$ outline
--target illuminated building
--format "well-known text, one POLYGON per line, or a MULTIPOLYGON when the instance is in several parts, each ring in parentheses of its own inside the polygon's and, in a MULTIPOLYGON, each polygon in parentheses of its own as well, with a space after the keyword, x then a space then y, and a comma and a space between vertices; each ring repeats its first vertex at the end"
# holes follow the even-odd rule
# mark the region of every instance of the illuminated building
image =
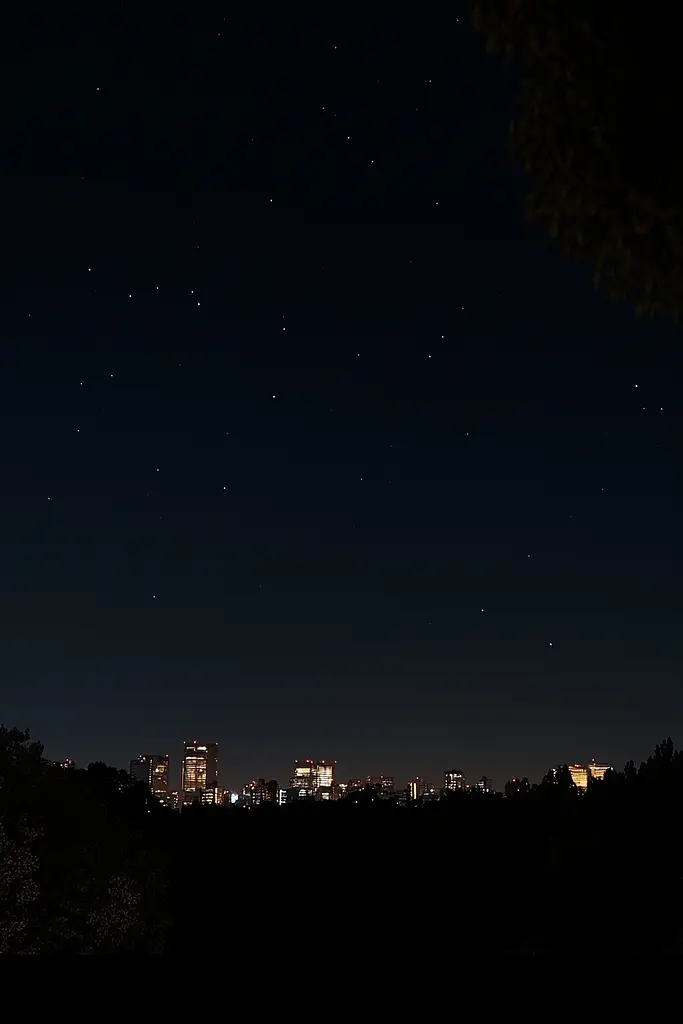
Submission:
POLYGON ((585 767, 578 764, 568 765, 568 769, 571 776, 572 780, 579 791, 585 792, 588 786, 589 770, 585 767))
POLYGON ((302 798, 313 794, 313 762, 309 760, 305 761, 296 761, 293 775, 290 780, 290 788, 294 791, 298 791, 298 796, 302 798))
POLYGON ((409 800, 414 801, 421 800, 426 801, 430 801, 438 799, 439 794, 435 786, 420 777, 417 777, 409 781, 406 789, 407 795, 409 800))
POLYGON ((424 779, 420 777, 417 777, 409 781, 407 788, 407 792, 409 800, 428 799, 433 799, 438 795, 435 787, 424 779))
POLYGON ((373 788, 381 795, 387 796, 394 793, 394 776, 386 776, 372 777, 368 776, 365 785, 373 788))
POLYGON ((129 773, 135 779, 148 785, 154 794, 160 797, 168 795, 169 755, 142 754, 137 758, 131 761, 129 773))
POLYGON ((407 787, 407 792, 408 798, 412 801, 416 801, 420 795, 421 779, 418 777, 409 781, 407 787))
POLYGON ((611 770, 611 766, 603 763, 597 763, 593 760, 586 766, 577 764, 569 765, 568 768, 574 783, 581 792, 586 792, 590 779, 599 781, 603 780, 607 772, 611 770))
POLYGON ((201 802, 208 805, 221 806, 224 804, 224 799, 225 795, 224 790, 220 787, 216 786, 214 787, 209 787, 201 792, 201 802))
POLYGON ((290 778, 290 788, 301 798, 313 796, 317 799, 331 799, 334 791, 334 772, 335 762, 305 760, 307 761, 295 761, 294 775, 290 778))
POLYGON ((466 787, 465 777, 464 773, 458 770, 452 770, 444 772, 444 789, 447 791, 453 791, 464 790, 466 787))
POLYGON ((243 791, 244 802, 250 806, 257 806, 267 800, 267 785, 265 779, 260 778, 246 784, 243 791))
POLYGON ((492 782, 491 779, 485 776, 482 776, 479 781, 475 784, 475 788, 481 792, 485 793, 489 793, 493 792, 492 782))
POLYGON ((346 785, 346 793, 350 793, 356 791, 364 789, 364 782, 359 779, 350 779, 346 785))
POLYGON ((607 772, 612 770, 611 766, 603 763, 596 763, 594 759, 588 764, 588 771, 591 778, 601 781, 603 780, 607 772))
POLYGON ((192 802, 196 793, 198 797, 201 791, 217 788, 218 783, 218 743, 199 744, 197 740, 185 743, 182 764, 181 790, 188 795, 185 802, 192 802))
POLYGON ((335 762, 318 761, 313 764, 313 770, 314 792, 324 791, 323 797, 328 799, 331 797, 334 784, 334 772, 335 762))

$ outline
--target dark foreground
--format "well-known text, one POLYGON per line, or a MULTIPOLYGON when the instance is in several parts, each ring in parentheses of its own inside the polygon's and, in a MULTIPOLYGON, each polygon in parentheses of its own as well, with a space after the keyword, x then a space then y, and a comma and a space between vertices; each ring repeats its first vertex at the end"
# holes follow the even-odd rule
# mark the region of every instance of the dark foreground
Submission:
POLYGON ((638 770, 632 764, 578 795, 564 768, 548 774, 540 785, 502 795, 459 794, 425 806, 398 807, 367 792, 356 801, 236 810, 194 806, 180 813, 161 808, 145 787, 113 768, 97 763, 82 771, 57 769, 43 760, 41 747, 19 731, 0 728, 0 953, 176 956, 201 947, 203 955, 272 955, 288 969, 317 964, 324 970, 339 956, 354 964, 358 950, 408 956, 426 965, 447 942, 448 956, 481 952, 526 955, 607 953, 618 950, 621 956, 676 955, 683 951, 681 822, 683 807, 683 756, 666 740, 638 770))

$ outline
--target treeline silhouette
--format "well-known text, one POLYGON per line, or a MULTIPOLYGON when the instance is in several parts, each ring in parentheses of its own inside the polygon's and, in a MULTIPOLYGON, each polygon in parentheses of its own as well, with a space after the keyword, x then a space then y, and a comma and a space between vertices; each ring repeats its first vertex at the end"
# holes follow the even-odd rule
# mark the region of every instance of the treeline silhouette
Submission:
POLYGON ((578 793, 566 766, 558 766, 533 787, 526 779, 508 782, 504 794, 448 793, 439 801, 402 807, 369 789, 333 803, 299 802, 282 808, 270 803, 251 809, 192 806, 179 813, 163 808, 144 784, 100 762, 81 770, 51 764, 27 732, 0 727, 0 953, 166 955, 247 951, 276 943, 282 964, 296 969, 304 960, 325 963, 359 944, 436 967, 435 948, 447 956, 487 952, 545 956, 563 950, 581 958, 618 951, 620 956, 683 953, 679 821, 683 807, 683 756, 667 738, 638 769, 632 762, 578 793))

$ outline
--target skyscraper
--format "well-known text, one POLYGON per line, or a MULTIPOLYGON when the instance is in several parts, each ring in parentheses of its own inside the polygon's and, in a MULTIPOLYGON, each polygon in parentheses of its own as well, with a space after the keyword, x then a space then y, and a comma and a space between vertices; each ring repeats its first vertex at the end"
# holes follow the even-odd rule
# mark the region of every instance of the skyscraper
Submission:
POLYGON ((169 755, 151 754, 142 754, 130 762, 130 775, 136 779, 148 785, 155 795, 165 797, 168 793, 169 759, 169 755))
POLYGON ((589 772, 587 768, 578 764, 573 764, 568 766, 568 769, 571 776, 572 780, 581 793, 587 790, 589 772))
POLYGON ((305 797, 313 794, 313 762, 310 760, 301 761, 297 760, 294 767, 294 773, 290 780, 290 788, 298 793, 298 797, 305 797))
POLYGON ((333 795, 335 762, 316 761, 313 766, 314 795, 319 799, 330 800, 333 795))
POLYGON ((200 744, 197 740, 184 743, 184 751, 182 767, 181 789, 186 793, 198 795, 209 789, 215 789, 218 784, 218 743, 200 744))
POLYGON ((466 786, 465 776, 463 772, 458 770, 449 770, 444 773, 444 789, 447 791, 465 790, 466 786))
POLYGON ((295 762, 294 773, 290 780, 290 788, 298 792, 299 797, 313 796, 319 799, 331 799, 334 785, 334 772, 335 762, 305 760, 295 762))

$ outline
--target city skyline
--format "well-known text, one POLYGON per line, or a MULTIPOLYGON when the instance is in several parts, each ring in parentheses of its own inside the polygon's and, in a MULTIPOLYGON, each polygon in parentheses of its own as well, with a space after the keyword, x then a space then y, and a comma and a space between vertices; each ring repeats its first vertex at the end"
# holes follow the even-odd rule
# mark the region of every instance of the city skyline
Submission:
MULTIPOLYGON (((465 770, 445 769, 433 776, 414 774, 396 783, 394 774, 358 775, 340 774, 338 760, 314 759, 296 759, 292 761, 293 771, 278 774, 254 773, 241 781, 227 781, 220 773, 219 742, 204 743, 195 739, 182 745, 176 782, 172 754, 142 754, 132 759, 126 769, 134 777, 148 784, 158 796, 167 793, 219 788, 234 793, 242 792, 247 787, 276 781, 280 789, 301 789, 301 795, 314 795, 317 790, 342 786, 344 793, 351 785, 361 789, 367 785, 382 791, 407 791, 415 797, 427 787, 433 792, 461 790, 475 788, 502 792, 506 782, 525 777, 523 772, 495 780, 487 773, 469 773, 465 770), (187 760, 191 762, 189 785, 184 785, 187 760)), ((623 766, 592 758, 581 762, 559 760, 548 765, 537 779, 526 776, 532 784, 560 764, 566 764, 578 789, 585 789, 589 776, 600 781, 610 767, 620 771, 623 766)), ((77 763, 74 758, 63 761, 77 763)))

